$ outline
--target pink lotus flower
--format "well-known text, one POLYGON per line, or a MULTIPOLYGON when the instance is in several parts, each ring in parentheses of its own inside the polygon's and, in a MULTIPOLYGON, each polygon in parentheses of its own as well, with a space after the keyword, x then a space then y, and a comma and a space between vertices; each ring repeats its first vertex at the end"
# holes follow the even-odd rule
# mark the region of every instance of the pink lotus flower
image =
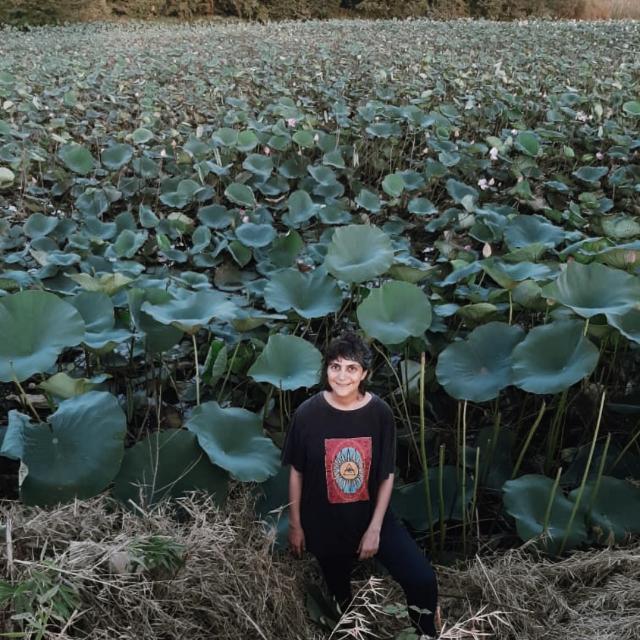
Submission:
POLYGON ((292 128, 296 126, 297 122, 298 121, 294 118, 289 118, 286 120, 287 126, 288 126, 292 128))

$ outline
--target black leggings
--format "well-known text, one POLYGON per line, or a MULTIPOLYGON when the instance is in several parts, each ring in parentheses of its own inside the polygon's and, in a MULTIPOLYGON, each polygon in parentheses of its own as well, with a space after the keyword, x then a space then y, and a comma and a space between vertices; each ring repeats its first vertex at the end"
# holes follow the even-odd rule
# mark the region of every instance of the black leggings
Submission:
MULTIPOLYGON (((431 613, 422 613, 410 608, 409 615, 417 632, 431 636, 436 636, 434 617, 437 601, 437 583, 435 573, 429 561, 419 549, 416 543, 407 531, 394 516, 389 514, 384 519, 381 531, 379 548, 375 557, 388 571, 404 590, 408 605, 427 610, 431 613)), ((316 556, 321 568, 329 590, 344 610, 352 598, 351 587, 351 572, 357 556, 351 555, 336 555, 332 556, 316 556)))

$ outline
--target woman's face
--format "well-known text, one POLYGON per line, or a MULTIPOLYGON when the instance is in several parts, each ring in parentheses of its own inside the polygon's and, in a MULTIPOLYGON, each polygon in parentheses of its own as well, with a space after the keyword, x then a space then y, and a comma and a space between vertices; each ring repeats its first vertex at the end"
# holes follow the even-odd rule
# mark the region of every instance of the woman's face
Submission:
POLYGON ((367 371, 363 369, 362 365, 356 361, 346 359, 339 357, 328 364, 327 371, 327 378, 329 385, 334 393, 342 398, 352 396, 357 397, 360 383, 367 376, 367 371))

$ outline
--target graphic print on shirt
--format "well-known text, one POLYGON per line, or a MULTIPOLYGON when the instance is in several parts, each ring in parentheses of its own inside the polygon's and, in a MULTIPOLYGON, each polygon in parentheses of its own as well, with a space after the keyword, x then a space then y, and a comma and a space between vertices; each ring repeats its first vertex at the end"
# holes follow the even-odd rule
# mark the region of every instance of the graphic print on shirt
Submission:
POLYGON ((371 462, 372 442, 371 437, 359 437, 355 438, 337 438, 325 439, 325 467, 328 501, 334 504, 369 500, 368 483, 371 462))

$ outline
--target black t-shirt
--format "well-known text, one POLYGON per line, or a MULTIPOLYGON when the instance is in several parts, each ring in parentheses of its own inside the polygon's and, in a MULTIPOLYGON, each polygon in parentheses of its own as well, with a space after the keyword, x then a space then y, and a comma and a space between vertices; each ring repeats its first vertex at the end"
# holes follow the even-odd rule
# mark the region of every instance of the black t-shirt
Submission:
POLYGON ((320 391, 300 405, 294 414, 282 455, 283 464, 291 464, 303 475, 300 511, 307 549, 316 555, 354 554, 374 512, 379 485, 395 470, 395 428, 393 414, 387 403, 374 394, 366 405, 354 410, 340 410, 329 404, 320 391))

